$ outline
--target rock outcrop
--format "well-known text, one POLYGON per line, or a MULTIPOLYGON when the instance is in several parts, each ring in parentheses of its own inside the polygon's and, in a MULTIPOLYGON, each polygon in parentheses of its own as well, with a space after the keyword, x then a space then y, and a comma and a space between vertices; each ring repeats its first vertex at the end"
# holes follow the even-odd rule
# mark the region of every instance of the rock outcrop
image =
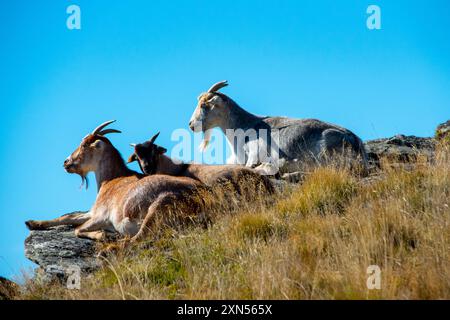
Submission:
POLYGON ((79 238, 75 236, 73 227, 61 226, 42 231, 31 231, 29 236, 25 239, 25 253, 26 257, 35 263, 40 267, 38 271, 46 276, 64 278, 68 270, 79 267, 81 272, 89 273, 97 269, 100 265, 95 253, 96 243, 91 240, 79 238))
POLYGON ((436 135, 436 139, 440 140, 447 139, 447 141, 450 140, 450 120, 449 120, 444 123, 441 124, 437 127, 435 137, 436 135))
POLYGON ((372 140, 365 142, 365 146, 367 151, 370 162, 378 166, 380 159, 385 158, 395 162, 405 163, 416 160, 420 156, 424 157, 428 160, 432 160, 434 155, 435 145, 435 138, 426 138, 413 136, 397 135, 395 137, 372 140))

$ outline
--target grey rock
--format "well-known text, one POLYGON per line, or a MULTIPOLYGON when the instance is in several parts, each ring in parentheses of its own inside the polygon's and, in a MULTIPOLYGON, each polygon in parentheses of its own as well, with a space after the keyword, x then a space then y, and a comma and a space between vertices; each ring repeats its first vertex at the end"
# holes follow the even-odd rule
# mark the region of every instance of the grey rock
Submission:
POLYGON ((44 230, 39 230, 31 231, 29 236, 25 239, 25 253, 26 257, 35 263, 40 267, 40 274, 44 274, 50 278, 54 277, 65 278, 67 270, 76 266, 80 268, 81 272, 86 273, 92 272, 100 267, 100 262, 96 257, 96 242, 91 240, 79 238, 75 236, 73 228, 68 226, 62 226, 44 230))
POLYGON ((397 135, 393 137, 366 141, 365 145, 369 160, 373 164, 378 165, 381 158, 386 158, 394 161, 406 163, 415 160, 420 156, 425 156, 427 160, 432 160, 434 155, 435 147, 435 139, 431 138, 418 137, 414 136, 397 135))
POLYGON ((283 190, 286 185, 289 186, 289 184, 298 183, 300 183, 303 179, 305 177, 305 173, 300 171, 298 171, 296 172, 286 173, 281 176, 281 179, 283 180, 279 180, 281 184, 280 191, 284 191, 283 190))
MULTIPOLYGON (((291 178, 290 180, 290 176, 286 176, 286 174, 282 176, 281 179, 276 179, 274 178, 270 179, 277 192, 283 192, 296 184, 294 183, 297 182, 301 179, 294 181, 293 182, 291 178)), ((303 173, 300 172, 291 174, 289 175, 302 175, 303 177, 303 173)))
POLYGON ((440 140, 441 139, 442 139, 450 137, 450 120, 447 121, 439 125, 436 130, 436 138, 440 140))

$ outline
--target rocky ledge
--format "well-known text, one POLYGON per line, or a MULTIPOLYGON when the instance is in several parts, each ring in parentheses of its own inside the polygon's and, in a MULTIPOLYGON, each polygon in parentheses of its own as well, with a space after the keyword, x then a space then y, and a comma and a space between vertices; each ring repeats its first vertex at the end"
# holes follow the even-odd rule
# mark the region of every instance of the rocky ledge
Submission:
POLYGON ((436 139, 442 140, 443 139, 449 139, 450 137, 450 120, 449 120, 444 123, 440 124, 437 128, 435 133, 436 139))
MULTIPOLYGON (((58 227, 44 231, 31 231, 29 236, 25 241, 25 253, 27 258, 39 265, 39 270, 46 276, 61 278, 67 276, 67 270, 76 266, 80 268, 82 272, 88 273, 100 267, 100 262, 96 257, 95 251, 96 245, 94 241, 75 237, 73 228, 67 227, 58 227)), ((393 137, 368 141, 365 144, 368 153, 369 159, 373 164, 378 165, 381 158, 386 157, 390 159, 394 159, 399 162, 408 162, 414 159, 419 155, 425 156, 430 161, 433 157, 436 141, 446 136, 448 138, 450 130, 450 120, 438 126, 436 133, 436 138, 422 138, 413 136, 397 135, 393 137)))
POLYGON ((31 231, 25 242, 25 256, 39 266, 38 274, 47 277, 54 277, 63 278, 75 268, 79 268, 81 272, 88 273, 93 271, 100 266, 100 262, 96 257, 96 243, 91 240, 79 238, 75 236, 73 227, 62 226, 42 231, 31 231))
POLYGON ((366 151, 368 155, 369 161, 376 165, 379 165, 380 159, 385 158, 397 162, 404 163, 416 160, 420 156, 424 157, 428 160, 432 160, 434 154, 436 142, 435 138, 426 138, 413 136, 397 135, 395 137, 372 140, 365 142, 366 151))

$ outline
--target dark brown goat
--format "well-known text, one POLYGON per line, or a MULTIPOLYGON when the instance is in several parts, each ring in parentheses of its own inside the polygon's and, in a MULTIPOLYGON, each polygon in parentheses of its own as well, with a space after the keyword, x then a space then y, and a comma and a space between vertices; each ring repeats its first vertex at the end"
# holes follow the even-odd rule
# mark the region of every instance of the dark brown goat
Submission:
POLYGON ((228 184, 232 186, 235 191, 250 198, 256 193, 263 193, 270 194, 274 193, 274 188, 270 180, 265 176, 261 175, 250 168, 238 165, 209 165, 197 164, 177 163, 165 154, 168 150, 154 143, 159 134, 159 132, 149 140, 141 144, 134 145, 134 153, 129 157, 128 162, 137 161, 143 173, 150 175, 157 174, 162 174, 181 177, 186 177, 197 180, 210 187, 220 187, 220 185, 228 184))

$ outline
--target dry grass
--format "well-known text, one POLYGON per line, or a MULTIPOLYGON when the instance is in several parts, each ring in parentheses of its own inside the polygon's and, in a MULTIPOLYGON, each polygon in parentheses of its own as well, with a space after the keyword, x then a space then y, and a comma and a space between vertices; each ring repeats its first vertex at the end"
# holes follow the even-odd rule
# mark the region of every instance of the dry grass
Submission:
POLYGON ((414 170, 406 170, 386 164, 381 172, 369 179, 356 178, 344 170, 330 167, 314 169, 300 185, 284 192, 271 205, 258 200, 239 204, 239 209, 233 214, 221 215, 207 228, 191 226, 184 230, 165 229, 155 238, 119 254, 109 256, 103 269, 89 277, 83 278, 81 291, 68 290, 59 284, 41 284, 31 281, 20 298, 27 299, 428 299, 450 299, 450 164, 448 147, 442 147, 434 164, 418 163, 414 170), (381 269, 381 290, 368 290, 366 269, 369 265, 378 265, 381 269))

